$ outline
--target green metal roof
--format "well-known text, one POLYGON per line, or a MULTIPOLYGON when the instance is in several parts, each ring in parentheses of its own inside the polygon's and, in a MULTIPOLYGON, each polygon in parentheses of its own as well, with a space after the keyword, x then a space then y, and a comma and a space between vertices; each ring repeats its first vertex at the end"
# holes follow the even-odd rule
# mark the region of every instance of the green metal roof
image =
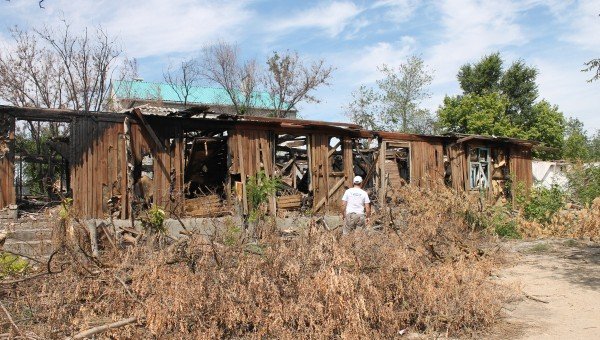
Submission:
MULTIPOLYGON (((183 103, 175 90, 169 84, 136 80, 129 81, 112 81, 111 85, 115 96, 119 99, 158 100, 177 103, 183 103)), ((193 86, 187 101, 189 104, 224 105, 229 106, 234 104, 224 88, 218 88, 198 86, 193 86)), ((272 101, 267 92, 254 92, 255 99, 254 102, 256 108, 273 109, 272 101)), ((243 95, 239 93, 240 99, 243 95)))

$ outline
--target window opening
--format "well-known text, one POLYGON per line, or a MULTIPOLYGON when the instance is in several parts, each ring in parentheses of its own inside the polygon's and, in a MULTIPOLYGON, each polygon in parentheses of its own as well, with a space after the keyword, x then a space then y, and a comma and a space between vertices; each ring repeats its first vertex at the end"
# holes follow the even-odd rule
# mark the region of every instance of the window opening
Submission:
POLYGON ((469 157, 470 165, 469 169, 470 189, 473 190, 485 188, 489 188, 490 164, 490 148, 476 147, 470 149, 469 157))
POLYGON ((329 153, 329 162, 331 171, 336 172, 344 172, 343 151, 343 144, 341 139, 337 137, 329 137, 329 145, 328 149, 329 153))

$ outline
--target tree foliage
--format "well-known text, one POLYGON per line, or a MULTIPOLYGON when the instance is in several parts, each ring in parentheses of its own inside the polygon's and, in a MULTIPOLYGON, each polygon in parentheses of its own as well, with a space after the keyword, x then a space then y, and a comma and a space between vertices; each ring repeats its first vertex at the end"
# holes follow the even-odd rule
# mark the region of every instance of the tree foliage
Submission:
POLYGON ((427 88, 433 79, 431 73, 420 57, 412 56, 396 68, 384 64, 378 69, 384 77, 376 81, 377 88, 370 88, 364 85, 352 93, 354 100, 345 108, 350 119, 354 122, 370 129, 419 133, 432 132, 434 122, 429 111, 421 107, 422 102, 431 96, 427 88))
POLYGON ((593 73, 592 77, 587 81, 590 82, 600 79, 600 58, 596 58, 589 61, 584 64, 585 68, 581 71, 587 72, 591 72, 593 73))
POLYGON ((353 122, 367 129, 374 130, 384 130, 384 122, 381 121, 382 117, 379 106, 379 94, 374 91, 374 89, 361 85, 358 89, 352 92, 352 97, 355 99, 347 106, 347 115, 351 120, 353 122))
POLYGON ((600 161, 600 130, 597 130, 595 134, 589 139, 588 145, 588 149, 589 159, 592 161, 600 161))
POLYGON ((589 159, 588 139, 585 132, 583 123, 579 119, 570 118, 567 122, 566 126, 564 147, 563 152, 563 157, 568 160, 575 161, 585 161, 589 159))
POLYGON ((463 65, 460 69, 457 76, 463 94, 452 97, 447 96, 438 111, 439 125, 448 132, 469 133, 514 137, 532 139, 542 142, 556 150, 540 152, 537 156, 544 158, 560 158, 564 142, 565 120, 563 115, 556 106, 551 104, 544 100, 538 101, 537 70, 527 65, 521 59, 513 63, 504 71, 503 61, 498 52, 484 57, 476 63, 463 65))

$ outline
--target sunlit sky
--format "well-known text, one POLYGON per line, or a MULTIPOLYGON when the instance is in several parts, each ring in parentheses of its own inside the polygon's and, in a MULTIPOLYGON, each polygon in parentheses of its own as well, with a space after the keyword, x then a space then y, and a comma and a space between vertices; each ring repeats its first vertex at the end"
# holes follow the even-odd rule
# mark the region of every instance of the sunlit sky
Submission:
POLYGON ((39 9, 37 0, 13 0, 0 2, 0 46, 10 44, 8 28, 12 26, 58 25, 63 17, 77 28, 100 25, 117 37, 127 56, 138 59, 140 77, 150 81, 162 81, 162 71, 169 63, 185 57, 197 56, 202 47, 219 39, 238 44, 244 56, 263 60, 274 50, 296 50, 309 60, 324 59, 336 68, 330 86, 316 91, 321 103, 299 105, 302 117, 311 119, 346 121, 343 108, 351 99, 351 92, 362 84, 373 85, 379 74, 377 67, 384 63, 398 65, 410 55, 420 55, 434 72, 434 81, 430 88, 433 96, 422 105, 435 112, 445 96, 461 93, 455 76, 461 64, 479 60, 483 55, 499 51, 507 64, 519 58, 539 69, 538 81, 540 97, 558 106, 566 116, 580 118, 590 133, 600 128, 600 81, 588 83, 591 73, 581 73, 584 62, 600 56, 600 0, 574 1, 503 0, 489 1, 459 0, 423 1, 403 0, 361 1, 239 1, 157 0, 136 1, 44 0, 44 9, 39 9))

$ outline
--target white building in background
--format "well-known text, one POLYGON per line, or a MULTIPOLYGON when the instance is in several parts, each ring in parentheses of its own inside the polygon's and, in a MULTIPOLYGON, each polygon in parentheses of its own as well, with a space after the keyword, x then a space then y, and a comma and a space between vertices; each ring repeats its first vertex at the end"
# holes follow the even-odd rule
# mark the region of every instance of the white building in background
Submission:
POLYGON ((570 167, 570 163, 562 161, 542 161, 532 160, 532 170, 534 185, 541 187, 549 188, 554 185, 558 185, 561 189, 566 189, 568 183, 568 179, 566 173, 570 167))
MULTIPOLYGON (((542 161, 532 160, 532 166, 533 182, 535 186, 549 188, 554 185, 558 185, 561 189, 567 189, 568 181, 567 172, 574 166, 570 163, 565 161, 542 161)), ((600 162, 593 163, 585 163, 584 168, 593 167, 600 167, 600 162)))

